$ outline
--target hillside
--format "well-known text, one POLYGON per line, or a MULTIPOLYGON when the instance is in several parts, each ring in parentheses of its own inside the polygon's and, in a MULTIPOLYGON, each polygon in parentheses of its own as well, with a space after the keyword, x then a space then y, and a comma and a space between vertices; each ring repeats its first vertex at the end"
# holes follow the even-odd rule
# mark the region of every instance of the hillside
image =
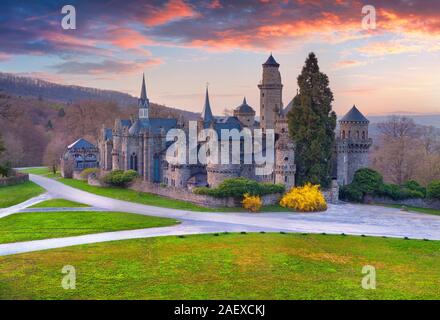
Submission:
MULTIPOLYGON (((63 85, 50 82, 40 79, 15 75, 10 73, 4 73, 0 72, 0 91, 9 95, 13 96, 29 98, 35 98, 39 100, 46 100, 63 104, 70 104, 81 101, 94 101, 111 102, 115 103, 120 107, 125 107, 136 106, 137 102, 137 98, 125 93, 111 90, 105 90, 94 88, 71 85, 63 85)), ((187 119, 196 119, 199 114, 174 108, 166 107, 159 104, 152 103, 154 111, 159 113, 162 109, 166 115, 174 114, 177 116, 182 116, 187 119)))

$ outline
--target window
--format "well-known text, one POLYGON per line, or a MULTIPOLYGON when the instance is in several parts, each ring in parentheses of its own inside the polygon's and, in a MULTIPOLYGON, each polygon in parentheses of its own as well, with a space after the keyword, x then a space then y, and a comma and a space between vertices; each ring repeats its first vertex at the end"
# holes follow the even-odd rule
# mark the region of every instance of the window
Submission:
POLYGON ((284 160, 286 163, 288 161, 288 157, 285 157, 284 160))
POLYGON ((361 138, 360 137, 360 134, 358 130, 357 132, 357 139, 361 138))
POLYGON ((344 129, 342 132, 342 139, 345 139, 346 136, 345 131, 344 129))
POLYGON ((366 138, 365 133, 365 131, 363 131, 362 134, 362 139, 365 139, 366 138))

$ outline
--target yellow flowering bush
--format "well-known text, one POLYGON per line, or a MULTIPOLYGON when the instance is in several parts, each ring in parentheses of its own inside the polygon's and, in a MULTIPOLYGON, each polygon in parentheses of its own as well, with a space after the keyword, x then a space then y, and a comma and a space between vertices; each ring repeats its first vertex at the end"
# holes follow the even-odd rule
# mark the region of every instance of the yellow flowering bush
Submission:
POLYGON ((285 194, 280 201, 280 206, 293 209, 297 211, 307 212, 318 211, 323 211, 327 210, 327 204, 325 199, 321 191, 319 185, 313 185, 309 183, 301 187, 295 187, 285 194))
POLYGON ((259 196, 251 196, 249 193, 245 193, 242 201, 243 207, 244 208, 249 211, 252 212, 259 212, 262 206, 263 205, 262 200, 259 196))

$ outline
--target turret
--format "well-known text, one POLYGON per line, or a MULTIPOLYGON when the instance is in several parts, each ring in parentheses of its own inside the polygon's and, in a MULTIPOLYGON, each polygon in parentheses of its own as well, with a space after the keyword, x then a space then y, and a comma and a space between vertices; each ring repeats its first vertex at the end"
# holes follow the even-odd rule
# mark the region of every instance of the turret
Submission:
POLYGON ((138 100, 139 114, 139 119, 141 120, 150 118, 149 117, 149 109, 150 105, 149 104, 149 100, 147 96, 145 80, 145 77, 143 73, 143 77, 141 90, 140 97, 138 100))
POLYGON ((260 125, 264 133, 265 129, 275 129, 275 123, 279 117, 280 111, 282 108, 282 87, 281 76, 279 70, 279 65, 271 54, 267 60, 262 66, 263 68, 262 79, 258 87, 260 90, 260 125))

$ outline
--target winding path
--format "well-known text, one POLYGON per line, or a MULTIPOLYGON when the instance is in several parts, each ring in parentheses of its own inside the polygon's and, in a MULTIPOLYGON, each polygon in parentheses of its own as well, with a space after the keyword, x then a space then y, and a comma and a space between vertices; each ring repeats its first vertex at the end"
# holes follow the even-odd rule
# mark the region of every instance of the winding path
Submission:
MULTIPOLYGON (((347 204, 339 205, 329 205, 328 211, 321 213, 260 213, 256 214, 238 213, 197 212, 164 208, 145 205, 109 198, 89 193, 63 184, 55 180, 31 174, 30 179, 47 190, 47 194, 41 196, 37 201, 43 201, 42 198, 62 198, 87 204, 91 206, 111 211, 121 211, 154 216, 174 218, 183 222, 179 226, 103 233, 63 238, 51 239, 5 244, 0 244, 0 255, 6 255, 83 244, 117 240, 173 235, 208 233, 212 232, 263 231, 269 232, 273 231, 340 234, 363 235, 397 237, 406 237, 416 239, 440 240, 440 216, 405 212, 397 209, 374 206, 347 204)), ((0 210, 0 217, 25 209, 26 205, 21 204, 11 208, 0 210)), ((29 205, 36 203, 32 198, 29 205)))

